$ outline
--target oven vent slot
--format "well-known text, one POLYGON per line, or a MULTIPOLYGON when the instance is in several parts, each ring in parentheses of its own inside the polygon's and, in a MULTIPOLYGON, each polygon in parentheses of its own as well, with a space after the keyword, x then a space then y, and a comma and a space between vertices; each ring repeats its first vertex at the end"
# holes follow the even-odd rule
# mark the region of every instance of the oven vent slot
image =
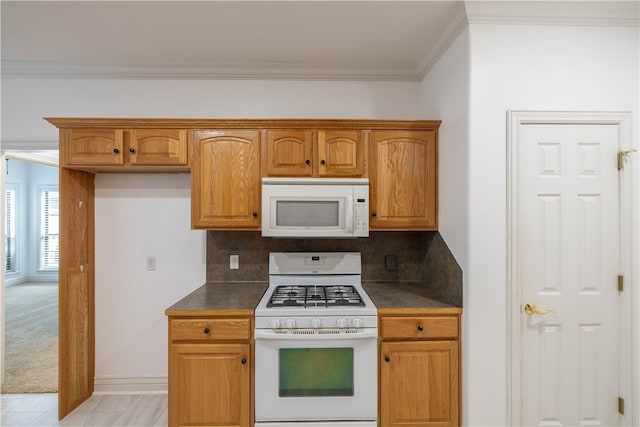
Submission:
POLYGON ((335 328, 328 328, 324 329, 275 329, 273 333, 280 334, 307 335, 326 335, 349 334, 353 334, 358 333, 362 330, 355 328, 347 328, 343 329, 335 328))

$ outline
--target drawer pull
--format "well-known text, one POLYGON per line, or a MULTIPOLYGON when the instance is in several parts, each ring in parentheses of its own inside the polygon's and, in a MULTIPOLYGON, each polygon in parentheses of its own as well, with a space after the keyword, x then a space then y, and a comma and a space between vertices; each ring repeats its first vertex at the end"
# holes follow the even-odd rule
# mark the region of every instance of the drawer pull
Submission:
POLYGON ((120 150, 118 148, 114 148, 113 151, 114 154, 119 154, 120 150))
POLYGON ((385 356, 384 358, 385 362, 389 363, 391 359, 390 358, 389 356, 385 356))
POLYGON ((247 360, 248 359, 244 358, 241 360, 241 364, 245 365, 247 364, 247 360))
POLYGON ((420 324, 417 326, 417 330, 421 332, 425 329, 424 328, 422 324, 420 324))
POLYGON ((209 327, 205 327, 203 331, 205 333, 203 334, 208 334, 210 333, 210 329, 209 327))

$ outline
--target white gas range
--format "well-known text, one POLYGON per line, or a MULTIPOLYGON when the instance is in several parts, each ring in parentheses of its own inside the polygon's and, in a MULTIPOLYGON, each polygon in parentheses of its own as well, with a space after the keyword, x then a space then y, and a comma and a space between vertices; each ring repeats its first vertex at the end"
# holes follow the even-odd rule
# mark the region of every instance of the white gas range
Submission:
POLYGON ((376 427, 377 407, 377 309, 362 287, 361 280, 361 255, 353 252, 299 253, 271 253, 269 260, 269 287, 255 310, 255 401, 256 427, 342 427, 353 426, 376 427))

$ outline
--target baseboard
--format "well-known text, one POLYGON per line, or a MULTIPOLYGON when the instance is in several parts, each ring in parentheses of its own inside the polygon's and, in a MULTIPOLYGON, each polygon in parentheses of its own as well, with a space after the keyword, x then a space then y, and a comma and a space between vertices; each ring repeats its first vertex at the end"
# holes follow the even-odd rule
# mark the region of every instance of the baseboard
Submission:
POLYGON ((168 380, 167 376, 151 377, 118 377, 105 376, 94 378, 94 394, 98 395, 117 394, 167 394, 168 380))

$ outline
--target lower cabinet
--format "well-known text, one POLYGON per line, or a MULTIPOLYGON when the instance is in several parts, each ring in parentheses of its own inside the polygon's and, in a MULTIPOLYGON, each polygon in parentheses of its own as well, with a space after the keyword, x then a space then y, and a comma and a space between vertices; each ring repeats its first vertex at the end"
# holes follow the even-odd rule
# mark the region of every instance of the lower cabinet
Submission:
POLYGON ((381 316, 380 371, 380 426, 389 427, 460 426, 460 368, 459 315, 447 316, 381 316))
POLYGON ((249 339, 251 335, 249 319, 203 319, 174 319, 169 321, 169 426, 207 426, 248 427, 252 425, 251 372, 251 345, 249 339), (241 330, 245 324, 247 331, 241 330))

